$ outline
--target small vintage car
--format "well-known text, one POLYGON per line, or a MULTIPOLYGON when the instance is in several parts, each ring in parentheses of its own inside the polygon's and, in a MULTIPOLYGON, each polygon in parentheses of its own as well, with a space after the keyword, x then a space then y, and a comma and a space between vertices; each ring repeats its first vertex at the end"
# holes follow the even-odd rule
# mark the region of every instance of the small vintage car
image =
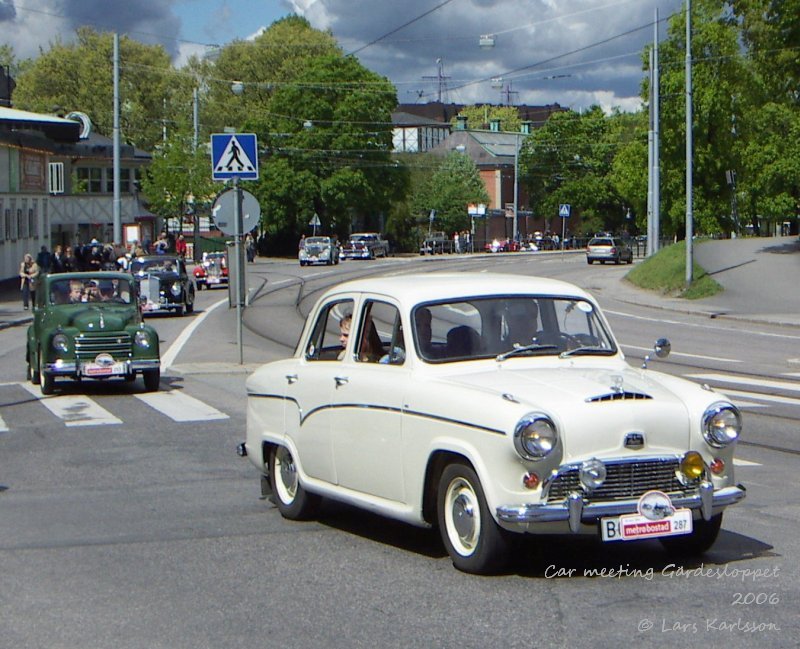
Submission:
MULTIPOLYGON (((511 558, 514 534, 583 534, 614 542, 656 538, 671 552, 703 553, 718 537, 724 509, 745 497, 745 489, 734 481, 733 452, 741 430, 741 414, 725 396, 684 379, 628 365, 595 299, 576 286, 556 280, 489 273, 433 274, 361 279, 328 290, 311 311, 293 357, 264 365, 247 379, 247 435, 238 449, 261 471, 263 492, 272 491, 279 512, 289 520, 313 517, 321 497, 330 497, 419 526, 438 526, 444 544, 457 569, 483 574, 498 570, 511 558)), ((669 344, 664 338, 657 343, 657 355, 668 354, 669 344)))
POLYGON ((300 248, 298 254, 300 266, 318 264, 334 265, 339 263, 339 257, 340 253, 339 249, 338 242, 335 238, 327 236, 314 236, 305 238, 303 247, 300 248))
POLYGON ((156 330, 144 323, 140 312, 136 284, 131 274, 109 271, 51 274, 44 276, 37 291, 33 321, 27 331, 26 359, 28 380, 39 384, 44 395, 54 392, 55 379, 63 377, 77 380, 121 378, 131 382, 141 373, 147 391, 158 390, 160 379, 159 339, 156 330))
POLYGON ((185 262, 182 257, 165 255, 153 255, 134 258, 130 264, 130 271, 135 278, 144 314, 173 313, 180 315, 194 312, 195 288, 192 278, 188 275, 185 262))
POLYGON ((388 257, 389 253, 389 242, 377 233, 355 233, 350 235, 348 242, 344 245, 341 254, 341 259, 374 259, 377 257, 388 257))
POLYGON ((227 252, 210 252, 204 254, 201 262, 195 266, 193 272, 195 284, 199 290, 208 289, 219 286, 228 287, 229 275, 227 252))

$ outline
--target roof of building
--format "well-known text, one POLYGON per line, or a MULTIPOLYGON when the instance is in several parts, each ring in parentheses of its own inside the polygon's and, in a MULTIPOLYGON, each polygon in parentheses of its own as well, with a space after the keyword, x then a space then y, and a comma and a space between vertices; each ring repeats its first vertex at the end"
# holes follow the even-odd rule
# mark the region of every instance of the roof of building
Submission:
POLYGON ((467 130, 454 129, 448 137, 430 150, 432 154, 445 155, 453 151, 461 151, 470 157, 478 167, 484 166, 513 165, 517 145, 525 138, 527 134, 501 131, 467 130))
POLYGON ((60 141, 74 141, 78 140, 81 128, 80 122, 67 119, 60 117, 0 106, 0 130, 7 132, 40 132, 50 139, 60 141))

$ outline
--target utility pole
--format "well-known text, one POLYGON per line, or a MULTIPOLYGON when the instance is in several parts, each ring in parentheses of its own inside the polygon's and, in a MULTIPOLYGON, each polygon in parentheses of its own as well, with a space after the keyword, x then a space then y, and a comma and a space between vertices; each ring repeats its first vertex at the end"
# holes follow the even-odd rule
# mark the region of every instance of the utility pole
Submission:
POLYGON ((116 31, 113 36, 113 191, 112 208, 113 230, 113 243, 122 245, 121 206, 120 188, 121 184, 120 155, 120 106, 119 83, 119 35, 116 31))
POLYGON ((692 95, 693 91, 692 86, 691 26, 691 0, 686 0, 686 58, 685 65, 686 87, 686 213, 686 263, 685 282, 688 288, 693 279, 693 185, 692 181, 693 169, 693 147, 692 132, 693 112, 692 95))

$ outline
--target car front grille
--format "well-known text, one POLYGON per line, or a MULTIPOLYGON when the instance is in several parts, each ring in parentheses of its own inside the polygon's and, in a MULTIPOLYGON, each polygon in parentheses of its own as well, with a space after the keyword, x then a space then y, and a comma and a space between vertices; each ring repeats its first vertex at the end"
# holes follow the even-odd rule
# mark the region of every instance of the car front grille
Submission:
POLYGON ((130 357, 132 344, 131 337, 128 333, 106 334, 105 333, 93 334, 83 333, 75 338, 75 346, 76 356, 81 360, 89 361, 94 359, 98 354, 105 353, 109 354, 117 360, 126 359, 130 357))
POLYGON ((587 502, 595 502, 621 500, 636 498, 651 490, 657 490, 669 493, 683 492, 692 489, 681 484, 676 475, 679 468, 679 458, 658 458, 653 459, 625 462, 606 462, 607 477, 602 486, 589 492, 579 481, 579 464, 562 468, 549 484, 547 495, 547 502, 555 502, 563 500, 572 492, 578 492, 584 495, 587 502))

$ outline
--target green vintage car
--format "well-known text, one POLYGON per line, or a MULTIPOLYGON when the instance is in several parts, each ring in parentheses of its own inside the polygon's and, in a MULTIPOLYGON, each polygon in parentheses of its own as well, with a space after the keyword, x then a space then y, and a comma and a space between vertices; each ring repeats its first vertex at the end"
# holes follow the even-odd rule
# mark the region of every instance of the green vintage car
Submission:
POLYGON ((135 280, 130 274, 110 271, 51 274, 42 278, 37 290, 33 324, 28 328, 26 355, 28 380, 39 384, 43 394, 52 394, 56 377, 72 378, 76 380, 121 378, 131 382, 141 373, 147 391, 158 391, 160 379, 159 341, 157 331, 143 322, 135 280))

